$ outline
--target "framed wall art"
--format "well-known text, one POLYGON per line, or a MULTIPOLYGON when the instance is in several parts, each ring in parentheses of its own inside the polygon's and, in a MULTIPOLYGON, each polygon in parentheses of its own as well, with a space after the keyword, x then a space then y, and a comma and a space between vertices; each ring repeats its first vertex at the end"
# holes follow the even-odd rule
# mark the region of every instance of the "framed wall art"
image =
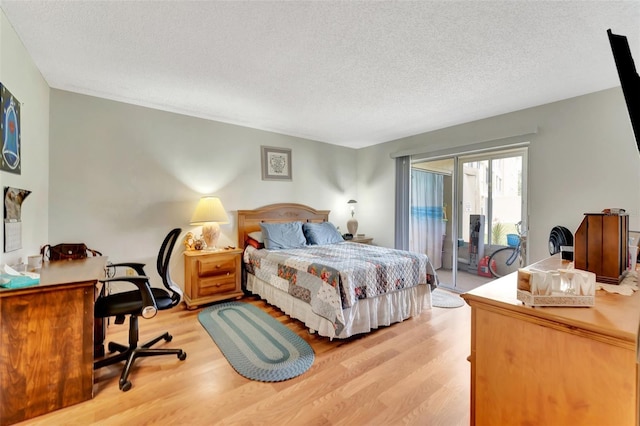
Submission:
POLYGON ((0 143, 2 150, 2 154, 0 158, 0 170, 16 174, 21 174, 21 149, 20 126, 20 104, 18 101, 4 85, 0 83, 0 103, 2 107, 0 118, 0 143))
POLYGON ((292 154, 291 149, 265 146, 261 146, 261 154, 262 180, 292 181, 292 154))

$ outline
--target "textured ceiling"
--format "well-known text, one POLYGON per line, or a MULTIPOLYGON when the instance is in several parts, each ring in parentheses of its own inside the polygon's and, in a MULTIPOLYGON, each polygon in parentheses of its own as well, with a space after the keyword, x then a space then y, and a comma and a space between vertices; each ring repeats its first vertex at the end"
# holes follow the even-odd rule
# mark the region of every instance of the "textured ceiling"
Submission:
POLYGON ((600 1, 515 1, 483 2, 439 1, 408 2, 298 1, 257 2, 177 1, 30 1, 0 0, 0 5, 50 87, 341 145, 358 148, 620 85, 605 30, 628 36, 633 55, 640 61, 640 2, 600 1))

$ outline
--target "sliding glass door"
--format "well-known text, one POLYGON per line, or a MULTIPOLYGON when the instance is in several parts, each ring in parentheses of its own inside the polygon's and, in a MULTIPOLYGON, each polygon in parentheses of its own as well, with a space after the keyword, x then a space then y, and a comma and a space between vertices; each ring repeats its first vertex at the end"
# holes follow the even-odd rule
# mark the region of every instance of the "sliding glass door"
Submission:
POLYGON ((521 222, 526 226, 526 148, 499 150, 489 153, 454 156, 445 159, 412 161, 411 177, 410 250, 427 254, 438 272, 442 286, 459 291, 467 291, 491 280, 492 276, 486 266, 487 257, 495 250, 506 245, 507 234, 516 233, 516 225, 521 222))

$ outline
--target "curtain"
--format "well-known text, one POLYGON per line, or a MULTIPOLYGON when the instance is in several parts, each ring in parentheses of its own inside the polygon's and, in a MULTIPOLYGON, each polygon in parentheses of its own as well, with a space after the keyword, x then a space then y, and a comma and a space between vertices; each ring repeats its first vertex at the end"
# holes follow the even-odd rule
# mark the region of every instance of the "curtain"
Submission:
POLYGON ((443 213, 443 193, 444 189, 443 178, 442 174, 431 173, 416 169, 411 169, 411 190, 409 246, 410 251, 427 254, 435 269, 442 268, 442 257, 443 241, 446 228, 443 213))
POLYGON ((410 156, 396 158, 396 193, 395 216, 395 248, 402 250, 409 250, 410 208, 410 180, 411 173, 410 156))

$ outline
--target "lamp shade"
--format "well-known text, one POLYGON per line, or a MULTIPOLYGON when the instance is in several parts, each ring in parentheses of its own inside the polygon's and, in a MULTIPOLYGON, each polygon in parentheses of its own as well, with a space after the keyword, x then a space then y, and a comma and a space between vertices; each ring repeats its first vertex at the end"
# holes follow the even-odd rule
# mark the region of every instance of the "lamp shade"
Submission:
POLYGON ((192 217, 191 222, 192 225, 203 225, 202 235, 206 245, 206 250, 215 250, 215 248, 221 232, 220 230, 219 223, 228 223, 228 217, 220 200, 218 197, 206 196, 201 198, 192 217))
POLYGON ((228 223, 228 217, 224 208, 219 198, 211 196, 206 196, 201 198, 191 219, 191 225, 200 225, 211 222, 224 223, 228 223))
POLYGON ((351 199, 346 203, 350 206, 349 207, 351 214, 352 218, 353 217, 355 212, 355 204, 357 204, 357 201, 353 199, 351 199))

